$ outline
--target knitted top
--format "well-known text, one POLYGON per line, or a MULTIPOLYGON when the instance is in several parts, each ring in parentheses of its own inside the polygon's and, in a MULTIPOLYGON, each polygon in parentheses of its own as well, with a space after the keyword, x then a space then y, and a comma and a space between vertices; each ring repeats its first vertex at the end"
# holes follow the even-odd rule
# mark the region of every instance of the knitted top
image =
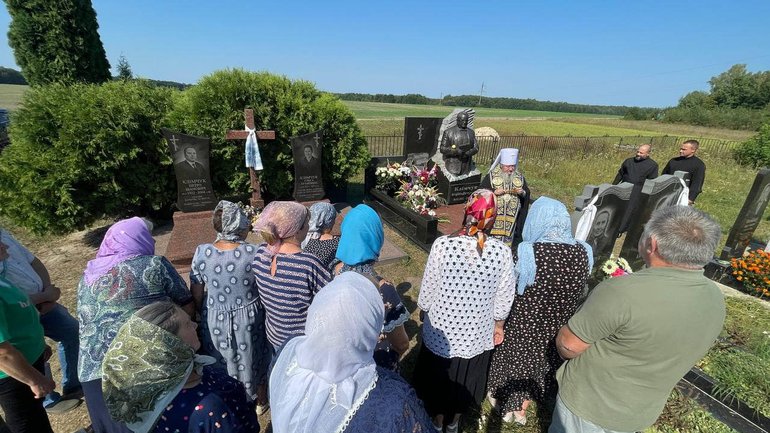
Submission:
POLYGON ((427 348, 436 355, 447 358, 471 358, 493 348, 494 320, 506 320, 512 306, 515 290, 515 282, 511 249, 497 239, 488 238, 479 257, 476 238, 465 236, 442 236, 434 242, 426 265, 418 300, 418 306, 427 313, 423 327, 423 341, 427 348))

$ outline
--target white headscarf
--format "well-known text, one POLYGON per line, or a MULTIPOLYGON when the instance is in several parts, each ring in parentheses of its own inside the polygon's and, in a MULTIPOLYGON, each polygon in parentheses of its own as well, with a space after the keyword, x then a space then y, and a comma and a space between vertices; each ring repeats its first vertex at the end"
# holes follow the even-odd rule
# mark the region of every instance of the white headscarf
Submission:
POLYGON ((378 290, 370 280, 356 272, 345 272, 319 291, 308 310, 305 335, 291 339, 284 347, 274 366, 270 379, 270 398, 272 409, 271 419, 274 431, 282 433, 327 432, 340 432, 344 430, 352 417, 376 384, 377 376, 373 353, 383 326, 384 306, 378 290))
POLYGON ((499 152, 496 158, 490 167, 489 171, 490 173, 494 170, 496 166, 500 164, 507 165, 511 165, 518 166, 518 158, 519 150, 514 148, 502 148, 499 152))

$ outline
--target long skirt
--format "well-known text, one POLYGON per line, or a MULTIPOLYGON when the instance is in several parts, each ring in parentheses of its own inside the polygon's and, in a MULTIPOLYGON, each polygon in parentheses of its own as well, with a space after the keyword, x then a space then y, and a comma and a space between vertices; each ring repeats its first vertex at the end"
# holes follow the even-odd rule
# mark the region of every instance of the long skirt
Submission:
POLYGON ((487 375, 491 357, 492 349, 469 359, 461 358, 444 358, 433 353, 423 344, 421 347, 413 377, 414 386, 419 397, 423 400, 426 410, 432 418, 442 414, 445 419, 449 419, 470 409, 478 410, 486 392, 487 375))

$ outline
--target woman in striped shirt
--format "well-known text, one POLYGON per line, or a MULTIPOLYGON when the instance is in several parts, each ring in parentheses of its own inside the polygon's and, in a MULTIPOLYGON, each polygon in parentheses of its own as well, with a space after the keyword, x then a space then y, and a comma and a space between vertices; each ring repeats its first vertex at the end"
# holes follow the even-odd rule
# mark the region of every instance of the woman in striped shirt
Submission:
POLYGON ((304 333, 307 310, 315 294, 331 280, 329 272, 315 255, 303 252, 300 246, 308 231, 309 212, 307 208, 297 202, 275 201, 266 206, 255 226, 255 230, 261 234, 266 243, 258 246, 252 268, 254 272, 259 294, 266 313, 266 327, 268 340, 276 351, 290 338, 304 333))

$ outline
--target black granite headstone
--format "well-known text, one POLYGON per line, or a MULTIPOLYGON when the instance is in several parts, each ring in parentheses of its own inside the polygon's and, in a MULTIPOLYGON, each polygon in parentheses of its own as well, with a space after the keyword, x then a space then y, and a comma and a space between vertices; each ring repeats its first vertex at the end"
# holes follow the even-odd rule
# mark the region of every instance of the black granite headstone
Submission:
POLYGON ((575 198, 576 211, 582 211, 591 201, 597 209, 585 240, 592 247, 594 258, 606 258, 612 253, 619 231, 627 204, 632 192, 632 184, 613 185, 607 184, 602 184, 598 186, 589 185, 585 186, 583 195, 575 198), (588 195, 595 192, 593 196, 588 195))
POLYGON ((178 190, 177 207, 183 212, 193 212, 213 210, 217 202, 211 183, 209 167, 209 156, 210 142, 208 138, 192 136, 175 132, 164 128, 162 132, 173 158, 178 190))
POLYGON ((764 168, 758 172, 752 187, 737 218, 730 231, 725 246, 722 251, 720 259, 724 260, 728 260, 735 257, 740 257, 748 246, 770 200, 770 169, 764 168))
POLYGON ((443 118, 413 117, 406 117, 404 123, 404 147, 403 154, 406 158, 409 154, 426 153, 431 156, 435 152, 437 144, 439 130, 442 124, 443 118))
POLYGON ((478 189, 481 181, 481 175, 479 174, 473 175, 458 181, 449 181, 443 173, 444 172, 439 172, 437 176, 437 190, 446 201, 448 205, 463 203, 467 200, 471 193, 478 189))
POLYGON ((294 199, 301 202, 320 200, 324 198, 325 194, 322 176, 322 164, 323 130, 319 130, 314 132, 291 138, 291 143, 294 160, 294 199))
POLYGON ((634 269, 641 266, 642 262, 638 252, 638 243, 644 230, 644 226, 654 211, 660 208, 677 205, 680 196, 684 188, 680 180, 687 176, 686 172, 678 171, 673 175, 662 175, 654 179, 647 179, 642 188, 638 204, 630 217, 629 226, 621 251, 621 256, 627 259, 634 269))

